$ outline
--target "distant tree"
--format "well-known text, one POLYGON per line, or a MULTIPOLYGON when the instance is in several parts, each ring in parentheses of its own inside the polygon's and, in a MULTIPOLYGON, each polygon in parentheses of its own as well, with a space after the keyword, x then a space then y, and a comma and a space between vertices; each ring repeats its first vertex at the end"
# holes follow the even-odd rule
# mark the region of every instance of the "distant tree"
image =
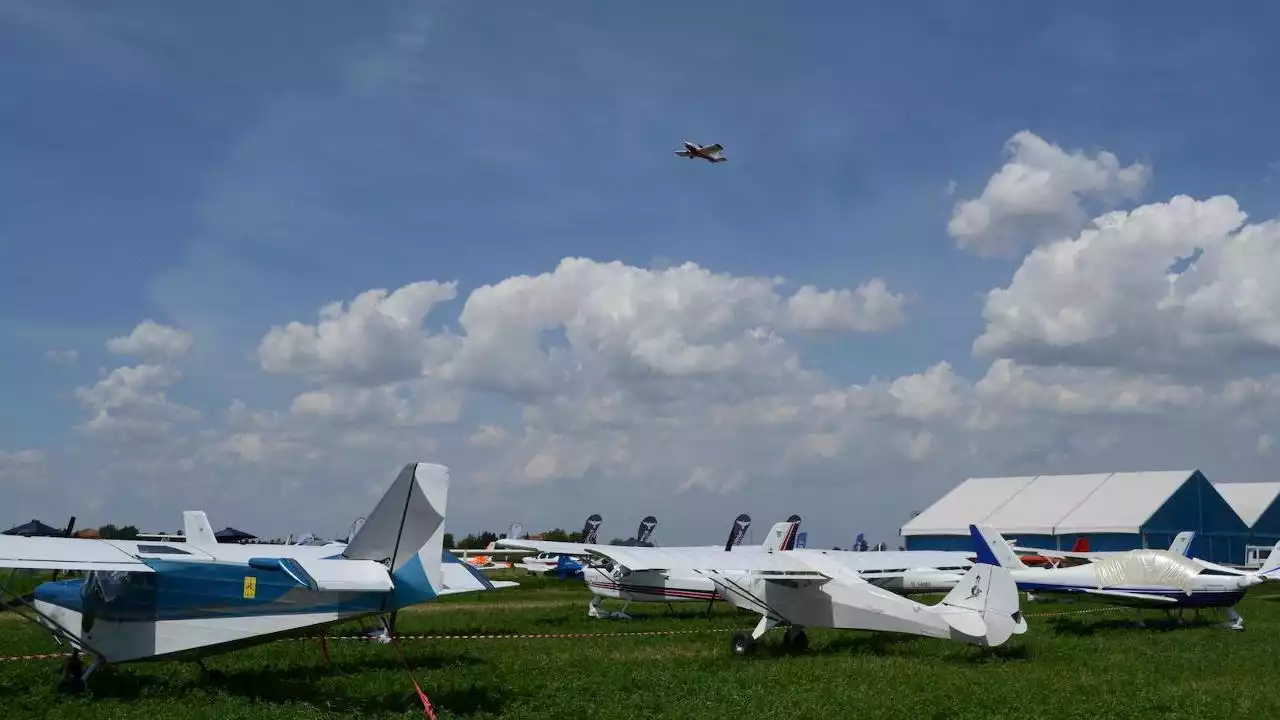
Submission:
POLYGON ((99 537, 103 539, 116 539, 118 530, 114 524, 108 524, 98 528, 99 537))
POLYGON ((542 539, 546 541, 561 542, 573 542, 572 538, 572 534, 561 528, 555 528, 542 533, 542 539))
POLYGON ((459 549, 482 549, 498 539, 497 534, 490 531, 485 531, 477 535, 471 533, 451 547, 459 549))
POLYGON ((841 548, 837 547, 833 547, 832 550, 835 551, 841 551, 841 548))
POLYGON ((134 540, 137 538, 139 531, 137 527, 130 525, 117 528, 115 537, 116 539, 129 540, 134 540))
POLYGON ((455 546, 455 542, 454 537, 452 533, 445 533, 443 537, 443 547, 446 549, 453 549, 455 546))

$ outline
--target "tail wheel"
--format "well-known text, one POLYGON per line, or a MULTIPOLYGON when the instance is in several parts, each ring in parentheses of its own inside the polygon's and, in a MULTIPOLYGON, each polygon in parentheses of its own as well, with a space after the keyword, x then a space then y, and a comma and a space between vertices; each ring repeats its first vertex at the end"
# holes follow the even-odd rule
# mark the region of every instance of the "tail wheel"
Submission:
POLYGON ((731 649, 734 655, 743 656, 752 654, 755 649, 755 641, 747 633, 741 632, 735 632, 731 639, 731 649))

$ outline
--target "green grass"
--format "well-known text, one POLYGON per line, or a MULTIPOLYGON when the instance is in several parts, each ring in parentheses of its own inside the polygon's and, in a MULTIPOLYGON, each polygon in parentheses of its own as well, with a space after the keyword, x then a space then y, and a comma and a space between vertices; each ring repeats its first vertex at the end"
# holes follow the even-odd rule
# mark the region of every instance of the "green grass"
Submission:
MULTIPOLYGON (((1237 634, 1204 623, 1175 629, 1155 627, 1162 614, 1148 613, 1150 628, 1133 628, 1129 612, 1099 612, 1046 617, 1042 613, 1076 613, 1093 605, 1024 604, 1031 630, 994 652, 929 638, 811 629, 809 651, 791 656, 778 649, 777 633, 769 635, 755 657, 732 657, 728 649, 730 630, 752 627, 754 618, 719 604, 710 618, 695 604, 678 605, 674 617, 664 606, 632 605, 633 621, 589 620, 585 614, 588 595, 580 583, 531 581, 525 587, 448 599, 400 613, 400 634, 513 634, 696 631, 688 634, 558 639, 469 639, 401 640, 404 657, 443 718, 633 718, 852 717, 923 720, 1158 717, 1162 718, 1265 717, 1276 714, 1277 702, 1264 680, 1280 634, 1280 597, 1251 596, 1238 607, 1249 629, 1237 634)), ((9 718, 181 719, 194 718, 420 718, 422 714, 405 669, 391 646, 359 641, 330 641, 332 663, 326 667, 317 639, 280 641, 207 660, 214 675, 206 678, 190 663, 162 662, 113 666, 94 675, 92 698, 68 698, 55 693, 59 660, 0 662, 0 704, 9 718)), ((56 651, 45 632, 7 613, 0 615, 0 656, 56 651)))

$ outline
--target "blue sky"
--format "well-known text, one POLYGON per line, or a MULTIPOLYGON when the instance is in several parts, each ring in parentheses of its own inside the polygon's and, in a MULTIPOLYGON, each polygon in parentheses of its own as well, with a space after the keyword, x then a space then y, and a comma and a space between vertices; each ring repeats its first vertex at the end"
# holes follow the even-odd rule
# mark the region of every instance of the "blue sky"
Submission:
MULTIPOLYGON (((781 3, 452 3, 224 2, 205 7, 158 2, 0 2, 0 195, 6 202, 0 217, 0 449, 101 456, 74 427, 88 418, 73 392, 123 362, 103 346, 147 318, 192 333, 195 340, 168 398, 199 411, 206 431, 237 397, 257 409, 286 409, 309 382, 263 371, 254 352, 270 326, 314 322, 321 305, 422 280, 456 281, 458 297, 427 315, 427 330, 454 329, 470 290, 513 276, 549 272, 568 256, 656 269, 689 261, 718 274, 786 278, 785 295, 799 287, 852 288, 875 276, 909 298, 906 323, 879 333, 795 339, 806 364, 835 386, 920 373, 942 360, 971 382, 986 374, 991 359, 973 357, 986 291, 1007 285, 1024 257, 983 258, 959 248, 946 229, 957 200, 976 197, 1005 161, 1001 147, 1019 130, 1091 156, 1102 149, 1153 170, 1139 202, 1230 194, 1255 221, 1277 215, 1280 103, 1269 89, 1272 65, 1267 33, 1280 12, 1266 3, 1243 4, 1226 13, 1189 3, 1103 8, 1033 8, 1013 2, 806 4, 803 13, 781 3), (672 157, 682 140, 722 143, 731 162, 716 166, 672 157), (74 365, 50 363, 47 350, 78 350, 74 365)), ((529 409, 516 400, 470 390, 457 427, 429 431, 445 447, 489 420, 515 426, 529 409)), ((850 535, 836 523, 861 522, 882 536, 897 528, 870 512, 823 515, 813 534, 850 535)), ((724 522, 753 501, 762 517, 774 512, 751 481, 717 500, 724 522)), ((934 491, 970 472, 954 455, 920 475, 934 491)), ((191 499, 174 490, 138 519, 157 523, 191 499)), ((599 466, 583 503, 611 504, 607 470, 599 466)), ((580 522, 551 516, 561 501, 544 499, 525 527, 580 522)), ((505 525, 509 507, 492 501, 500 520, 458 508, 467 522, 505 525)), ((26 505, 51 513, 53 474, 26 505)), ((565 486, 553 479, 535 488, 543 499, 564 496, 565 486)), ((107 484, 136 482, 122 470, 104 471, 107 484)), ((1141 454, 1116 460, 1146 466, 1165 462, 1141 454)), ((130 512, 105 494, 102 514, 130 512)), ((115 444, 126 458, 156 451, 115 444)), ((318 508, 306 522, 337 522, 318 508)), ((858 487, 843 487, 840 499, 860 497, 858 487)), ((640 515, 616 501, 613 515, 640 515)))

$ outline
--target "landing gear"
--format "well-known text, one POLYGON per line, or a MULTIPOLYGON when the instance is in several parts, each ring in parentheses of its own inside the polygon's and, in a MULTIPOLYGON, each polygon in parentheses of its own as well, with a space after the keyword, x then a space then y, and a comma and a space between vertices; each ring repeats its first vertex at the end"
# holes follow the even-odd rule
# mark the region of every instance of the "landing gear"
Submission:
POLYGON ((1223 625, 1227 629, 1237 631, 1244 631, 1244 623, 1243 619, 1235 609, 1233 606, 1226 609, 1228 620, 1229 621, 1223 625))
POLYGON ((58 687, 59 691, 73 695, 79 695, 86 692, 88 679, 101 663, 100 659, 96 658, 85 668, 79 652, 74 652, 64 665, 61 671, 61 677, 58 687))
POLYGON ((631 603, 630 601, 625 602, 623 607, 620 611, 611 612, 604 609, 602 605, 603 598, 595 595, 590 602, 587 615, 591 618, 602 619, 619 619, 628 620, 632 618, 625 611, 631 603))
POLYGON ((731 650, 734 655, 743 656, 753 654, 756 648, 756 641, 749 634, 740 631, 734 633, 731 639, 731 650))

